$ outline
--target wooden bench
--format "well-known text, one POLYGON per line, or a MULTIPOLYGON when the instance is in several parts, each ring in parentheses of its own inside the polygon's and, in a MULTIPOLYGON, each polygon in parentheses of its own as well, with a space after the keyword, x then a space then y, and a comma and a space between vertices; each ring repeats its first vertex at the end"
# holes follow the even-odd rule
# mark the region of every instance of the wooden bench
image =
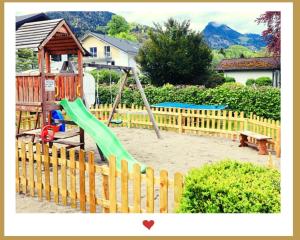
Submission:
POLYGON ((248 146, 249 143, 248 138, 249 137, 253 138, 257 140, 257 148, 259 152, 260 155, 267 155, 268 153, 267 146, 268 140, 272 139, 272 138, 267 136, 249 131, 241 131, 237 132, 240 134, 240 143, 239 147, 243 147, 248 146))

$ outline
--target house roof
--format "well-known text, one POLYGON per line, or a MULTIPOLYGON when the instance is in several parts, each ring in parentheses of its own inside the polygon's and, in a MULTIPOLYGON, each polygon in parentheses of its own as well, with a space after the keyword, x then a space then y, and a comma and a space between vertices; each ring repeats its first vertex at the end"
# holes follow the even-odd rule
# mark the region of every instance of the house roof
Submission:
POLYGON ((114 46, 127 53, 132 54, 137 54, 139 49, 141 45, 139 43, 126 40, 118 38, 115 38, 110 36, 92 32, 88 32, 82 37, 81 42, 83 42, 87 37, 92 36, 106 42, 114 46))
POLYGON ((29 22, 33 22, 47 20, 51 19, 45 14, 43 13, 34 13, 36 14, 31 14, 19 16, 16 16, 16 30, 24 24, 29 22))
POLYGON ((50 54, 60 54, 77 53, 78 48, 84 54, 86 53, 78 39, 75 36, 64 19, 52 19, 54 20, 49 20, 33 22, 26 23, 19 28, 16 32, 16 49, 25 48, 36 48, 40 49, 44 47, 50 54))
POLYGON ((221 60, 221 61, 216 68, 216 70, 223 71, 236 70, 269 70, 280 69, 280 58, 263 57, 259 57, 257 58, 245 58, 225 59, 221 60))

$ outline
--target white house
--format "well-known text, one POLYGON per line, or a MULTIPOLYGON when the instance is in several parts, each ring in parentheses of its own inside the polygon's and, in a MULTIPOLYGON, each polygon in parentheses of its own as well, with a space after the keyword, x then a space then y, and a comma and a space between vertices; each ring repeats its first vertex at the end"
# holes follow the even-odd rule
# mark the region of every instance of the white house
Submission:
POLYGON ((103 64, 123 66, 136 68, 137 64, 135 60, 135 56, 136 56, 140 47, 139 43, 117 38, 112 37, 107 35, 100 34, 92 32, 88 32, 81 38, 82 46, 90 52, 91 56, 87 58, 85 58, 85 62, 89 62, 103 64))
POLYGON ((256 79, 260 77, 269 77, 272 79, 274 87, 280 87, 281 82, 280 71, 280 58, 264 57, 260 57, 258 58, 247 58, 225 59, 221 60, 216 69, 216 71, 223 72, 225 76, 231 77, 235 78, 236 82, 245 84, 248 79, 256 79))

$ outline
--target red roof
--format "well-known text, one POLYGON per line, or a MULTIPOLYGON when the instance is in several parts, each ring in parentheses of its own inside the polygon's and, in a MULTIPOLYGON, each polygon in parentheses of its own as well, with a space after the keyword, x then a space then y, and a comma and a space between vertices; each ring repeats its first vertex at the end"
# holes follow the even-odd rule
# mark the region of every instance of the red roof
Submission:
POLYGON ((224 71, 231 70, 267 70, 280 69, 280 58, 262 57, 258 58, 243 58, 229 59, 225 59, 221 60, 221 61, 216 68, 216 70, 224 71))

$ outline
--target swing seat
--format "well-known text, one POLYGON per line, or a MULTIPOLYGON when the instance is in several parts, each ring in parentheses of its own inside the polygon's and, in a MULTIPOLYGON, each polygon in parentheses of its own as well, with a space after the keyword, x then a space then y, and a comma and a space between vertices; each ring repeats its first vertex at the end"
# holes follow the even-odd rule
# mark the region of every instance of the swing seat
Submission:
POLYGON ((124 122, 120 119, 116 119, 118 120, 111 120, 111 123, 114 124, 121 124, 124 122))

